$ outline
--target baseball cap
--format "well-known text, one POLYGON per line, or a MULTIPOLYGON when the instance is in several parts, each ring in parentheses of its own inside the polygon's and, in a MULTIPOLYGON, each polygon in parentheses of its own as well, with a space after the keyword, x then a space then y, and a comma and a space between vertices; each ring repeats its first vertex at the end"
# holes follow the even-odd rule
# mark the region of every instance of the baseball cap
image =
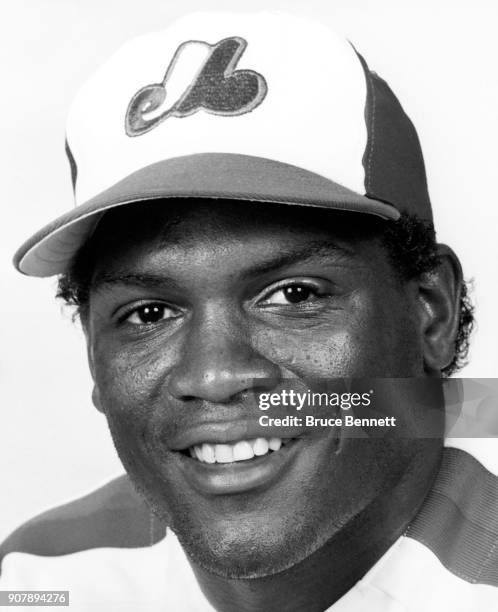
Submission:
POLYGON ((311 206, 364 213, 395 220, 403 211, 427 219, 432 218, 422 154, 416 131, 386 82, 373 72, 352 45, 321 23, 294 15, 260 11, 252 14, 198 13, 181 18, 166 29, 138 37, 122 47, 82 86, 70 110, 66 131, 66 150, 71 168, 75 206, 27 240, 16 253, 13 263, 23 274, 46 277, 64 272, 107 210, 131 203, 173 198, 231 199, 311 206))

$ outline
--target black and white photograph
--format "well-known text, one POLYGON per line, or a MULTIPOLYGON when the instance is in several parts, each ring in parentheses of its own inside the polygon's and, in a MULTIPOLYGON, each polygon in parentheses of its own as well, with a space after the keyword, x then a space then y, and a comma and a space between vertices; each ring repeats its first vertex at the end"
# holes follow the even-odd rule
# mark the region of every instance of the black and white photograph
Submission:
POLYGON ((498 239, 498 155, 498 7, 493 0, 462 1, 272 0, 236 1, 27 0, 3 4, 1 22, 3 235, 0 243, 2 291, 0 382, 0 607, 67 609, 79 612, 481 612, 498 611, 498 239))

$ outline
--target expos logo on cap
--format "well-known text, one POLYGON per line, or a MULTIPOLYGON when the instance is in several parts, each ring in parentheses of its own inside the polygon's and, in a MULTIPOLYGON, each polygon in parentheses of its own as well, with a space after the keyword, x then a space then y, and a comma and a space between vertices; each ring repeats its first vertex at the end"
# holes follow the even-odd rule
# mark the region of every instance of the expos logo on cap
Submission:
POLYGON ((243 38, 234 36, 224 39, 213 45, 200 41, 186 41, 178 47, 169 64, 162 82, 145 86, 134 95, 127 108, 125 123, 126 134, 132 137, 146 133, 171 116, 178 117, 186 117, 202 110, 213 114, 225 116, 237 116, 251 111, 262 102, 267 92, 267 83, 262 75, 252 70, 236 70, 236 66, 248 43, 243 38), (180 80, 196 69, 198 70, 179 97, 167 108, 158 114, 151 115, 165 104, 167 96, 167 85, 171 78, 180 80))

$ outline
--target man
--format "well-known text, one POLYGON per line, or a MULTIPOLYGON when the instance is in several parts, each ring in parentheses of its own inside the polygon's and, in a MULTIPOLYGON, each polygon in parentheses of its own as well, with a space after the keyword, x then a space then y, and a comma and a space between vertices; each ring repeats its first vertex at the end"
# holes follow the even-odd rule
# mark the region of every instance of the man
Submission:
MULTIPOLYGON (((489 610, 498 604, 498 527, 493 502, 498 499, 497 479, 466 452, 442 447, 441 379, 455 371, 464 359, 472 317, 458 260, 449 247, 436 244, 422 156, 416 132, 391 91, 352 48, 319 24, 281 15, 212 15, 195 15, 125 46, 82 88, 69 117, 66 148, 71 166, 77 208, 43 229, 19 249, 14 262, 21 272, 37 276, 59 275, 59 295, 78 309, 87 340, 95 406, 105 414, 127 476, 80 500, 40 516, 16 531, 4 544, 1 583, 4 590, 66 589, 73 609, 129 610, 489 610), (258 397, 331 390, 350 389, 375 400, 374 416, 388 415, 398 424, 391 430, 347 432, 345 426, 307 426, 307 420, 262 426, 258 397)), ((340 417, 341 409, 306 403, 307 415, 340 417)), ((296 415, 292 405, 274 417, 296 415)))

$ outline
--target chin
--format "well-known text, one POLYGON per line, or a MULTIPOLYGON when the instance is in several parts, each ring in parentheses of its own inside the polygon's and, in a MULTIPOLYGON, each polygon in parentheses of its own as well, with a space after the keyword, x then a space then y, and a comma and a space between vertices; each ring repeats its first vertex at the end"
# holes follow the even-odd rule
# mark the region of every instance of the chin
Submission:
POLYGON ((183 547, 194 562, 208 572, 219 576, 237 579, 254 579, 275 574, 295 565, 309 554, 307 539, 304 534, 291 537, 285 526, 281 524, 281 531, 265 528, 257 522, 251 523, 238 520, 232 525, 225 524, 208 530, 184 530, 175 526, 174 530, 183 547))
POLYGON ((291 567, 311 554, 310 543, 318 541, 316 530, 298 523, 298 516, 284 517, 278 511, 271 517, 268 507, 263 507, 260 512, 249 513, 244 516, 239 512, 230 517, 228 513, 220 513, 218 518, 211 513, 208 518, 191 506, 193 501, 182 495, 178 496, 170 488, 165 496, 165 488, 152 478, 145 484, 145 478, 139 477, 130 469, 128 473, 138 493, 143 497, 155 516, 176 534, 184 550, 195 564, 210 573, 222 577, 238 579, 248 579, 269 576, 291 567))

